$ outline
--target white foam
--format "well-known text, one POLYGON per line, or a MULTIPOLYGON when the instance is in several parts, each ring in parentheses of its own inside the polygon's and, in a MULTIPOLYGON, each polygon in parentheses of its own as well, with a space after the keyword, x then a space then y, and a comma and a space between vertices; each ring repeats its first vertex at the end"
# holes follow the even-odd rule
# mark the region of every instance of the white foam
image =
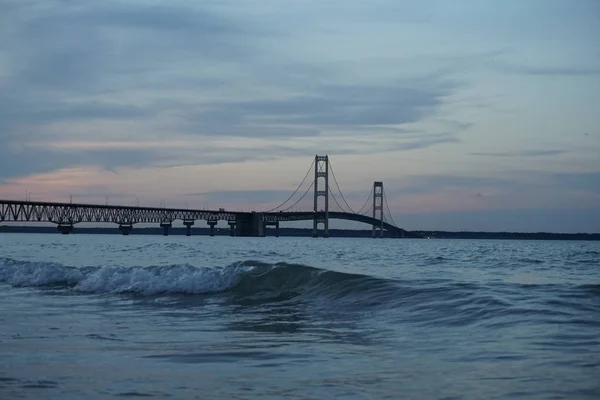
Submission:
POLYGON ((38 262, 21 262, 8 259, 0 259, 0 281, 17 286, 38 286, 61 283, 74 285, 73 290, 94 293, 117 293, 134 292, 148 295, 163 293, 184 293, 188 294, 211 293, 223 291, 235 286, 246 272, 254 270, 252 266, 241 266, 235 265, 222 268, 200 268, 188 265, 179 265, 160 267, 120 267, 108 266, 81 268, 67 267, 59 264, 38 262))
POLYGON ((36 286, 47 285, 60 282, 71 283, 76 283, 85 277, 82 271, 72 268, 68 268, 56 263, 30 262, 20 262, 9 259, 2 259, 0 262, 0 280, 15 286, 36 286))

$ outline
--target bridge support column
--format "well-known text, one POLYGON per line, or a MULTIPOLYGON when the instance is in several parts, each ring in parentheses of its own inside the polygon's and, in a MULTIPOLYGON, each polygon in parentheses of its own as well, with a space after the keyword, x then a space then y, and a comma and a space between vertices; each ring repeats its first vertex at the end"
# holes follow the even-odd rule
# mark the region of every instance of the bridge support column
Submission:
POLYGON ((316 155, 314 163, 315 172, 314 177, 314 206, 313 210, 314 214, 313 225, 313 238, 318 237, 318 225, 323 222, 324 228, 324 232, 323 237, 327 238, 329 235, 329 182, 329 161, 327 155, 323 156, 316 155), (320 196, 324 197, 324 207, 319 212, 319 204, 318 200, 320 196), (324 187, 320 190, 320 178, 323 178, 324 187))
POLYGON ((163 228, 163 236, 168 236, 169 234, 169 230, 172 226, 173 225, 169 222, 164 222, 160 224, 160 227, 163 228))
POLYGON ((192 220, 184 220, 183 223, 186 227, 186 236, 191 236, 191 228, 194 224, 195 222, 192 220))
POLYGON ((228 223, 230 232, 230 236, 232 237, 236 236, 236 222, 234 221, 229 221, 228 223))
POLYGON ((383 226, 383 181, 375 181, 373 187, 373 219, 379 219, 379 226, 373 224, 373 230, 372 237, 375 238, 377 237, 377 230, 379 230, 379 237, 383 238, 384 231, 383 226))
POLYGON ((219 223, 216 221, 207 221, 207 223, 210 227, 210 236, 215 236, 215 226, 219 223))
POLYGON ((236 214, 236 236, 262 237, 265 235, 264 230, 264 222, 263 213, 257 212, 253 212, 249 213, 240 213, 236 214))
POLYGON ((57 227, 60 233, 61 233, 64 235, 70 234, 71 233, 73 229, 73 225, 71 224, 59 224, 57 227))
POLYGON ((118 229, 122 234, 126 236, 130 234, 133 228, 133 225, 131 224, 120 224, 118 229))
POLYGON ((267 228, 267 227, 272 226, 276 227, 275 228, 275 237, 279 237, 280 233, 280 229, 279 231, 280 224, 279 221, 271 222, 273 221, 269 222, 263 222, 262 226, 263 230, 263 236, 266 236, 267 228))

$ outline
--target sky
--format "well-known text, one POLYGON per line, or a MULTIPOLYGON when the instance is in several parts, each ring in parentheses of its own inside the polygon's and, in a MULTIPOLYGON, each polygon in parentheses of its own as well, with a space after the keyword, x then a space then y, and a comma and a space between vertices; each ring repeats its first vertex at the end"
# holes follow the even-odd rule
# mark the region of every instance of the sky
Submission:
POLYGON ((596 0, 437 0, 415 1, 381 0, 203 0, 110 0, 87 2, 72 0, 0 0, 0 198, 7 199, 153 206, 266 210, 280 204, 296 189, 317 154, 328 155, 345 198, 355 210, 362 206, 375 180, 383 180, 390 212, 398 225, 409 230, 451 230, 600 232, 600 3, 596 0))

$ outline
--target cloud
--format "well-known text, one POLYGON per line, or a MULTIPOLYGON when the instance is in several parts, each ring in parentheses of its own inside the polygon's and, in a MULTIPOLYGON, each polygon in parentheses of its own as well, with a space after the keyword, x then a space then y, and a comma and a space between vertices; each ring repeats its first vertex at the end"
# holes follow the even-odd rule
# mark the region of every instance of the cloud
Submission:
MULTIPOLYGON (((108 1, 100 3, 49 2, 43 7, 37 2, 12 2, 0 33, 0 59, 8 60, 3 72, 0 62, 0 136, 16 141, 25 138, 29 141, 48 137, 47 125, 59 122, 69 123, 84 121, 90 124, 118 119, 135 121, 156 119, 164 104, 165 86, 178 80, 194 87, 200 84, 208 85, 207 80, 181 75, 184 70, 195 67, 194 60, 202 59, 204 67, 222 63, 223 52, 227 53, 227 59, 239 61, 244 58, 245 47, 237 44, 236 34, 250 35, 239 21, 231 21, 199 7, 150 6, 128 1, 108 1), (197 55, 188 66, 180 60, 193 54, 197 55)), ((83 131, 78 134, 79 138, 86 135, 83 131)))
MULTIPOLYGON (((79 103, 79 107, 97 108, 100 96, 106 102, 107 98, 125 110, 128 103, 118 102, 132 89, 141 90, 175 80, 172 75, 193 67, 196 71, 226 62, 239 62, 253 53, 249 46, 240 43, 240 37, 249 36, 255 31, 239 20, 233 20, 208 9, 196 6, 152 5, 129 1, 108 1, 99 3, 49 3, 47 7, 13 7, 6 21, 6 39, 0 46, 0 51, 8 55, 11 67, 8 78, 0 82, 8 91, 1 96, 8 102, 20 99, 19 107, 38 108, 41 102, 47 109, 58 108, 58 114, 64 104, 79 103)), ((178 76, 193 84, 197 84, 199 80, 178 76)))
MULTIPOLYGON (((428 176, 411 176, 406 179, 404 185, 392 181, 391 189, 387 189, 390 195, 395 194, 416 194, 439 193, 449 188, 472 191, 473 190, 478 190, 485 187, 499 187, 514 184, 516 183, 507 178, 467 176, 445 175, 432 175, 428 176)), ((482 197, 482 193, 478 192, 481 196, 482 197)))
POLYGON ((43 129, 45 125, 65 121, 72 122, 85 121, 91 123, 101 120, 124 120, 149 117, 153 111, 144 108, 123 104, 111 104, 97 101, 77 103, 43 101, 34 103, 25 102, 19 99, 13 100, 0 98, 0 119, 4 121, 0 124, 6 131, 6 136, 21 137, 18 127, 39 128, 43 129))
POLYGON ((172 161, 172 153, 164 152, 157 149, 95 149, 84 151, 64 151, 60 150, 52 151, 27 148, 19 151, 12 151, 0 150, 0 179, 6 179, 47 171, 52 171, 73 166, 96 165, 108 170, 114 170, 120 167, 137 167, 146 165, 150 162, 156 163, 172 161))
POLYGON ((294 137, 317 136, 334 129, 343 130, 346 135, 356 132, 362 134, 366 128, 371 129, 371 134, 378 134, 380 127, 386 132, 390 132, 387 126, 397 126, 416 122, 433 115, 436 109, 442 105, 445 97, 451 94, 455 89, 455 84, 440 77, 437 81, 432 79, 428 86, 416 87, 410 80, 382 85, 341 84, 316 86, 313 90, 301 94, 281 95, 276 98, 263 98, 241 101, 233 100, 213 101, 209 103, 184 107, 179 116, 183 124, 179 127, 189 133, 200 133, 206 135, 221 135, 247 137, 294 137))
MULTIPOLYGON (((248 9, 230 4, 175 2, 164 5, 114 0, 87 4, 67 1, 48 2, 42 7, 38 2, 11 2, 0 35, 11 40, 0 40, 0 59, 8 59, 6 71, 0 70, 0 137, 6 144, 0 151, 4 166, 1 174, 3 178, 92 163, 107 169, 129 166, 162 165, 167 166, 270 159, 330 150, 334 154, 366 154, 378 151, 414 150, 458 141, 457 135, 466 128, 449 124, 434 130, 401 127, 431 118, 447 99, 460 88, 460 84, 449 78, 447 69, 409 74, 397 73, 393 79, 351 79, 343 73, 352 70, 353 66, 285 54, 271 42, 274 36, 283 43, 289 38, 274 14, 248 15, 248 9), (113 144, 119 137, 127 143, 153 141, 160 137, 188 144, 157 149, 141 145, 137 149, 113 144), (256 142, 238 144, 240 139, 261 139, 256 142)), ((362 69, 370 67, 358 60, 354 65, 362 69)), ((352 12, 363 12, 363 6, 352 12)))
POLYGON ((433 146, 438 144, 453 143, 459 143, 460 141, 456 136, 457 132, 453 132, 451 133, 444 133, 431 135, 427 135, 423 138, 416 140, 400 143, 388 148, 388 151, 401 150, 412 150, 421 149, 433 146))
POLYGON ((592 66, 591 67, 573 66, 551 66, 547 65, 539 66, 531 66, 512 64, 495 63, 494 68, 502 72, 526 75, 545 76, 570 76, 574 77, 579 76, 583 77, 600 75, 600 66, 596 67, 592 66))
POLYGON ((233 32, 245 32, 241 25, 233 24, 231 20, 227 20, 222 16, 212 12, 205 8, 185 6, 176 2, 169 4, 162 4, 158 3, 141 5, 137 2, 121 2, 109 1, 103 4, 88 6, 83 13, 77 12, 71 14, 80 20, 83 16, 83 23, 105 26, 112 26, 130 29, 139 29, 163 32, 168 31, 193 31, 200 34, 209 35, 229 34, 233 32))
POLYGON ((534 157, 549 156, 565 154, 570 152, 566 150, 554 149, 550 149, 548 150, 527 150, 523 151, 503 152, 472 152, 468 155, 478 156, 493 157, 534 157))
POLYGON ((323 85, 312 95, 293 96, 285 99, 254 101, 228 105, 251 114, 256 118, 268 118, 279 122, 290 123, 342 126, 387 125, 405 124, 417 121, 433 112, 443 101, 443 97, 449 95, 455 87, 451 83, 437 81, 427 87, 412 88, 409 82, 388 83, 384 86, 349 85, 323 85))
MULTIPOLYGON (((436 68, 379 79, 361 79, 345 72, 357 69, 367 71, 383 60, 368 57, 346 63, 285 57, 268 45, 269 35, 276 33, 281 24, 263 24, 226 5, 179 3, 156 6, 124 1, 82 5, 76 2, 61 2, 59 7, 35 11, 15 6, 11 10, 15 40, 3 47, 9 51, 14 68, 12 78, 3 82, 11 88, 0 95, 0 133, 10 144, 0 151, 3 178, 80 165, 96 165, 115 171, 125 167, 200 165, 271 159, 326 152, 335 155, 368 154, 393 151, 407 151, 460 142, 459 134, 472 126, 468 122, 453 120, 440 121, 440 126, 428 129, 416 124, 437 117, 439 110, 465 85, 452 78, 454 72, 467 64, 496 57, 506 51, 470 51, 466 54, 426 54, 427 63, 441 62, 436 68), (73 129, 74 124, 102 127, 104 122, 130 122, 134 128, 90 132, 73 129), (144 145, 156 140, 159 134, 178 144, 164 147, 144 145), (30 148, 29 143, 50 143, 54 145, 30 148), (120 135, 125 143, 114 143, 120 135), (138 140, 140 147, 128 146, 138 140), (69 134, 55 133, 62 129, 69 134)), ((387 65, 397 69, 397 59, 391 53, 387 65)))
POLYGON ((172 167, 199 165, 213 165, 232 162, 239 163, 250 161, 266 161, 289 157, 304 156, 308 157, 318 153, 327 153, 332 156, 347 155, 356 155, 415 150, 446 143, 457 143, 456 132, 420 135, 419 132, 389 131, 379 139, 357 136, 353 139, 345 135, 319 138, 319 142, 314 142, 308 138, 304 141, 284 145, 277 141, 271 141, 269 137, 257 138, 215 137, 211 136, 198 138, 156 141, 150 140, 138 142, 130 140, 95 140, 71 141, 65 140, 24 143, 18 146, 0 149, 0 178, 8 178, 78 166, 92 165, 114 171, 124 167, 140 168, 149 166, 172 167))
MULTIPOLYGON (((386 191, 389 195, 414 195, 442 193, 448 190, 453 190, 478 197, 491 197, 486 193, 492 193, 496 196, 510 196, 517 195, 528 196, 532 194, 553 191, 560 193, 556 198, 563 196, 583 195, 583 197, 574 197, 583 199, 581 204, 588 204, 588 201, 600 194, 600 172, 563 173, 539 171, 529 171, 523 170, 503 173, 496 176, 476 176, 475 173, 462 175, 449 174, 429 175, 415 175, 406 177, 401 180, 394 180, 387 182, 386 191)), ((575 205, 577 200, 573 200, 575 205)))

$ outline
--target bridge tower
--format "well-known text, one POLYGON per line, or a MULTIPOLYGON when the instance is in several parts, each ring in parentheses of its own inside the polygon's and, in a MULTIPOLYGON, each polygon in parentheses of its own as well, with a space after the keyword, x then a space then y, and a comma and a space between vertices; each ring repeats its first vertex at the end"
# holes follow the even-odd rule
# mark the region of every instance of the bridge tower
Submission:
POLYGON ((316 155, 314 165, 315 169, 314 184, 314 208, 313 231, 313 237, 318 237, 318 224, 323 222, 324 228, 324 237, 329 237, 329 229, 328 225, 329 219, 329 211, 328 207, 329 203, 329 161, 327 155, 323 156, 316 155), (319 197, 324 196, 324 207, 319 211, 319 197), (323 178, 324 188, 320 191, 319 186, 320 178, 323 178))
POLYGON ((379 220, 379 226, 373 224, 373 230, 372 237, 375 238, 377 237, 377 230, 379 230, 379 237, 382 238, 384 230, 383 227, 383 181, 375 181, 373 187, 373 218, 379 220))

